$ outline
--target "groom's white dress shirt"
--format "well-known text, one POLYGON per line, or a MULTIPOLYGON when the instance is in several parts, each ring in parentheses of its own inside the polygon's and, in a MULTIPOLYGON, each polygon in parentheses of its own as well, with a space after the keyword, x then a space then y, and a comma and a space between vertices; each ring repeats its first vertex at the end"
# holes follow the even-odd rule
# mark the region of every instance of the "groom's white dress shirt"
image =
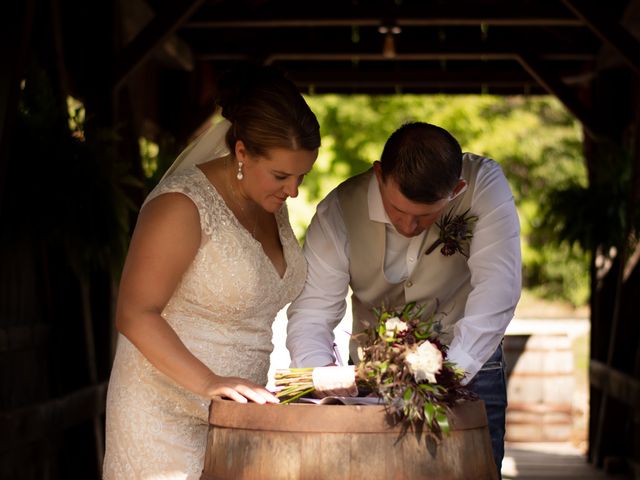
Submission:
MULTIPOLYGON (((468 260, 472 289, 466 301, 464 316, 455 324, 454 335, 447 357, 467 372, 466 382, 472 378, 498 346, 512 317, 521 289, 519 222, 508 183, 497 164, 490 162, 483 166, 478 173, 471 203, 474 213, 480 217, 474 229, 473 248, 468 260)), ((337 190, 333 190, 320 204, 308 229, 303 251, 308 263, 307 279, 303 291, 287 310, 289 319, 287 341, 293 367, 312 367, 330 364, 335 361, 332 354, 333 330, 344 316, 350 279, 349 270, 349 242, 337 190)), ((389 282, 398 283, 407 279, 417 263, 419 251, 426 232, 409 239, 396 232, 384 209, 376 178, 372 175, 367 194, 370 221, 385 223, 386 247, 384 263, 384 275, 389 282)))

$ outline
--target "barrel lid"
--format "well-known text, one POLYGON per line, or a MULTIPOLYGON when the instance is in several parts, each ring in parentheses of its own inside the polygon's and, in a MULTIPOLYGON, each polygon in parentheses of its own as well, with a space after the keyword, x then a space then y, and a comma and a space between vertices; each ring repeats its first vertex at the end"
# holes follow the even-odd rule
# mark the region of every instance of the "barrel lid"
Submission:
MULTIPOLYGON (((272 404, 242 403, 215 397, 210 404, 209 423, 214 426, 219 427, 290 432, 359 433, 400 432, 400 426, 390 427, 384 407, 377 405, 354 405, 272 404)), ((487 420, 484 404, 481 400, 461 402, 453 408, 449 420, 453 430, 466 430, 487 427, 487 420)))

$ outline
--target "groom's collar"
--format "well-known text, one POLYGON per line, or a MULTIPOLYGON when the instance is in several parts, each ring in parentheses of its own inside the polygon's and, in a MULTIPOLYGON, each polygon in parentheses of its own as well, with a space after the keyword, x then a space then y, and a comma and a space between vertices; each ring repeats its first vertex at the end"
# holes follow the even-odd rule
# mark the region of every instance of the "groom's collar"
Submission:
POLYGON ((391 223, 383 205, 379 187, 375 174, 372 172, 371 177, 369 182, 367 199, 368 203, 369 219, 372 221, 382 223, 391 224, 391 223))

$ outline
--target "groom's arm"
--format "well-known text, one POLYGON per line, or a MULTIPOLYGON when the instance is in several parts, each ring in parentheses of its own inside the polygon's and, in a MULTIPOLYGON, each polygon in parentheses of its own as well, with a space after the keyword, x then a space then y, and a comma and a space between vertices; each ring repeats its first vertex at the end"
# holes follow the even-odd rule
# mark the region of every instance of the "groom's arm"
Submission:
POLYGON ((474 229, 468 262, 471 274, 471 291, 466 301, 464 317, 454 325, 454 335, 447 357, 467 372, 465 382, 470 381, 498 347, 511 320, 521 292, 521 271, 520 228, 512 193, 499 165, 494 162, 488 162, 479 173, 472 201, 472 211, 480 217, 474 229))
POLYGON ((334 190, 320 203, 308 229, 303 250, 308 266, 306 281, 301 293, 288 309, 288 320, 286 344, 291 356, 291 367, 314 367, 332 364, 336 361, 333 354, 334 330, 345 314, 349 282, 349 270, 347 236, 337 196, 334 190))

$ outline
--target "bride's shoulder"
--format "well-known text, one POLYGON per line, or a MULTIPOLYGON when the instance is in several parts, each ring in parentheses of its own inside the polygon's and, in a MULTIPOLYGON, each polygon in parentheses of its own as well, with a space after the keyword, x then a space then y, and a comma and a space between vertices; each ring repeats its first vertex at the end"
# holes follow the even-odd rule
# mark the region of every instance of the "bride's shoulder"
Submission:
POLYGON ((174 173, 165 179, 152 190, 145 201, 145 204, 152 199, 164 194, 171 193, 182 193, 188 197, 199 206, 204 203, 208 203, 212 194, 216 192, 215 188, 204 173, 195 165, 174 173))

